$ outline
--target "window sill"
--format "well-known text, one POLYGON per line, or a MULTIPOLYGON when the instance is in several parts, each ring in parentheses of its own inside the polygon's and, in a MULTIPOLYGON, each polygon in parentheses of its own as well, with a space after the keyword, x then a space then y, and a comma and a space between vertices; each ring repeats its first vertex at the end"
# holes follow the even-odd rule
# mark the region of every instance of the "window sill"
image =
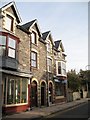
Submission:
POLYGON ((38 45, 34 43, 30 43, 33 45, 37 47, 38 47, 38 45))
POLYGON ((56 96, 56 99, 60 99, 64 98, 64 96, 56 96))
POLYGON ((20 103, 19 104, 15 104, 5 105, 2 106, 6 107, 11 107, 18 106, 27 105, 29 103, 20 103))
POLYGON ((31 66, 31 70, 34 69, 34 70, 38 70, 38 68, 36 67, 31 66))

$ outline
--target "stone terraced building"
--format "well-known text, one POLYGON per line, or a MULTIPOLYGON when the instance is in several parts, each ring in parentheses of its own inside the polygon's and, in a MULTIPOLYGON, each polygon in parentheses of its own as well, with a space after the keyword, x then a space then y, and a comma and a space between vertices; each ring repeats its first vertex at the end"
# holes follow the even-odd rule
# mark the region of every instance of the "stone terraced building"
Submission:
POLYGON ((2 112, 4 113, 19 112, 28 110, 34 107, 49 106, 55 103, 63 102, 67 101, 67 85, 66 64, 66 59, 65 61, 66 56, 64 48, 61 40, 55 40, 54 41, 50 30, 43 33, 40 29, 37 19, 36 19, 24 24, 21 24, 21 18, 16 6, 15 2, 10 2, 0 8, 0 72, 1 78, 2 100, 2 112))

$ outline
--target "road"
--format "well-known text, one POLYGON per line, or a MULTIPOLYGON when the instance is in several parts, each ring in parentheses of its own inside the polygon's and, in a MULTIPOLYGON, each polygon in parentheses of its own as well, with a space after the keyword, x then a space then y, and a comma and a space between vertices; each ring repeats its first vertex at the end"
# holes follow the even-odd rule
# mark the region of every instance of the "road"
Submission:
MULTIPOLYGON (((90 102, 85 103, 81 104, 80 105, 69 109, 64 111, 60 112, 47 116, 48 117, 43 120, 47 120, 49 118, 54 119, 59 118, 59 119, 60 120, 60 118, 88 118, 90 117, 90 102)), ((89 119, 87 119, 87 120, 88 120, 89 119)))

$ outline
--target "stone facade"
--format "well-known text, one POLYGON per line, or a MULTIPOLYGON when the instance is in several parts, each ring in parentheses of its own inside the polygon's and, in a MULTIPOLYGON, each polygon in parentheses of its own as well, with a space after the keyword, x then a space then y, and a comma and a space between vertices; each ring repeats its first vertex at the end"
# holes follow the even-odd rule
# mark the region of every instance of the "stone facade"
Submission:
POLYGON ((30 33, 27 32, 19 28, 18 25, 21 21, 20 17, 14 2, 12 2, 1 8, 2 9, 1 13, 2 17, 0 19, 1 22, 0 27, 1 27, 0 31, 0 35, 1 41, 4 40, 5 42, 6 43, 2 44, 4 42, 0 42, 0 54, 0 73, 2 73, 2 111, 4 113, 18 112, 25 111, 29 108, 30 108, 30 96, 29 98, 30 90, 30 79, 32 76, 30 69, 30 33), (3 48, 4 45, 4 50, 3 48))
MULTIPOLYGON (((16 39, 17 43, 15 48, 14 47, 12 51, 15 49, 15 58, 14 57, 14 52, 10 53, 10 56, 8 56, 9 53, 8 48, 9 50, 9 44, 11 44, 7 42, 8 49, 6 47, 7 55, 7 59, 9 59, 11 63, 13 63, 8 69, 7 65, 3 68, 2 69, 3 75, 2 79, 3 83, 3 100, 4 98, 3 104, 3 108, 4 112, 17 112, 24 111, 31 108, 32 107, 36 107, 47 106, 52 104, 56 102, 61 102, 66 100, 66 85, 65 81, 67 78, 66 74, 64 74, 66 68, 62 68, 63 64, 66 64, 64 50, 63 46, 61 41, 58 42, 58 44, 53 41, 52 35, 50 31, 43 33, 40 31, 39 27, 38 22, 36 19, 25 24, 21 25, 18 24, 22 21, 17 10, 16 9, 15 4, 16 3, 12 2, 3 7, 2 12, 2 17, 0 21, 2 21, 2 26, 1 24, 3 35, 11 36, 11 38, 16 39), (12 19, 13 23, 11 23, 12 25, 11 30, 7 30, 11 28, 7 28, 7 20, 9 20, 12 19), (58 62, 62 63, 61 64, 60 69, 63 73, 58 74, 58 62), (56 84, 57 80, 60 84, 60 85, 58 89, 56 84), (15 67, 15 62, 17 65, 17 67, 15 67), (11 99, 11 96, 12 96, 13 99, 11 99), (12 65, 14 65, 13 69, 12 65), (9 96, 10 98, 8 101, 9 96)), ((4 56, 5 58, 6 60, 6 56, 4 56)))

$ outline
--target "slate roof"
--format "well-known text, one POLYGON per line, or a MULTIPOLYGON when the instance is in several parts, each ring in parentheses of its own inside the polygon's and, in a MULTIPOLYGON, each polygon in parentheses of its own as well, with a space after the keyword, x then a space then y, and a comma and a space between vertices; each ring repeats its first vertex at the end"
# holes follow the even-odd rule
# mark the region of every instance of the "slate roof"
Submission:
POLYGON ((29 29, 33 24, 36 20, 36 19, 29 22, 22 25, 20 26, 23 28, 27 30, 29 30, 29 29))
POLYGON ((61 41, 62 40, 57 40, 59 41, 54 41, 55 45, 55 48, 58 49, 59 45, 61 41))
POLYGON ((46 40, 47 37, 50 32, 51 31, 47 31, 47 32, 42 33, 42 39, 45 40, 46 40))

